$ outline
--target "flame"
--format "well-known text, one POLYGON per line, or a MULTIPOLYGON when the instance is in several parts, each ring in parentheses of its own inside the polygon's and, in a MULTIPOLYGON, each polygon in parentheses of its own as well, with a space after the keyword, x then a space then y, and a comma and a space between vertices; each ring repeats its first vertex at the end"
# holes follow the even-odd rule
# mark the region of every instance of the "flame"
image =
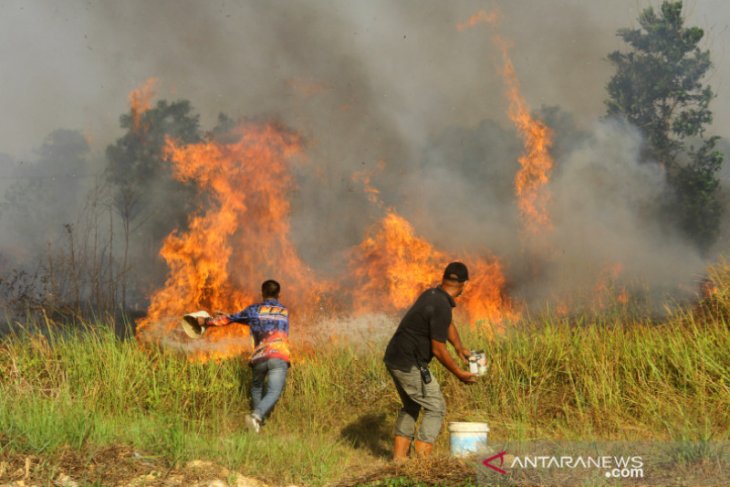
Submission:
MULTIPOLYGON (((235 142, 221 143, 214 140, 183 146, 170 139, 166 140, 165 155, 172 164, 174 177, 182 181, 194 181, 208 200, 207 207, 190 216, 187 231, 175 231, 167 237, 160 252, 170 269, 166 284, 152 296, 148 314, 138 325, 138 338, 143 342, 164 342, 177 333, 179 340, 173 346, 184 349, 196 360, 222 359, 250 351, 246 328, 238 325, 208 328, 202 339, 192 342, 180 336, 178 316, 197 309, 237 311, 258 298, 257 284, 269 277, 280 279, 284 286, 285 300, 298 315, 314 315, 323 298, 331 288, 331 283, 317 280, 313 272, 302 262, 289 238, 289 202, 287 196, 294 183, 286 161, 300 152, 300 138, 273 125, 241 125, 233 132, 235 142)), ((354 313, 392 312, 406 310, 421 292, 439 281, 441 270, 452 258, 416 235, 410 223, 393 210, 387 210, 384 219, 354 251, 352 265, 355 286, 352 295, 354 313)), ((462 314, 473 322, 481 319, 498 320, 510 313, 509 303, 500 295, 504 280, 497 260, 472 259, 474 277, 462 314)), ((371 202, 383 207, 378 191, 371 185, 372 171, 353 174, 353 179, 362 182, 371 202)), ((375 170, 382 171, 385 163, 381 160, 375 170)))
POLYGON ((142 116, 151 106, 151 102, 155 95, 154 88, 158 81, 157 78, 152 77, 145 81, 145 83, 133 90, 129 95, 129 101, 133 122, 133 130, 138 131, 142 128, 141 123, 142 116))
POLYGON ((448 262, 448 257, 435 249, 425 240, 416 236, 412 225, 393 210, 389 210, 381 222, 370 229, 365 239, 356 249, 352 263, 354 277, 358 282, 353 291, 353 301, 356 312, 365 312, 379 309, 385 312, 392 312, 404 309, 411 305, 419 294, 439 280, 437 270, 444 267, 448 262))
POLYGON ((568 315, 569 311, 569 307, 566 303, 562 302, 558 302, 555 306, 555 314, 559 317, 565 317, 568 315))
POLYGON ((370 203, 381 208, 384 208, 384 204, 380 198, 380 192, 377 188, 373 186, 371 181, 373 176, 377 173, 381 173, 385 168, 385 160, 380 160, 374 170, 369 171, 365 169, 353 173, 352 178, 353 182, 360 182, 363 186, 363 191, 365 192, 370 203))
MULTIPOLYGON (((351 263, 356 283, 353 292, 353 302, 355 310, 360 313, 377 311, 388 312, 403 311, 413 304, 420 293, 439 282, 441 278, 441 272, 448 262, 457 259, 435 248, 423 238, 417 236, 411 224, 390 208, 382 220, 370 229, 365 239, 355 250, 351 263)), ((515 316, 510 304, 501 294, 505 281, 499 264, 495 259, 469 257, 469 267, 472 278, 457 310, 472 325, 481 320, 492 322, 515 316)))
MULTIPOLYGON (((236 128, 237 142, 223 143, 212 141, 182 147, 172 140, 166 142, 165 153, 173 165, 175 177, 183 181, 195 181, 212 205, 190 217, 187 231, 172 233, 166 240, 160 253, 171 269, 165 285, 152 296, 148 315, 138 326, 138 337, 160 338, 153 330, 163 330, 163 336, 178 327, 178 321, 168 319, 198 309, 236 311, 258 298, 258 291, 254 285, 269 277, 280 279, 284 285, 285 302, 300 313, 314 315, 327 293, 334 289, 329 282, 318 280, 311 269, 301 261, 289 237, 289 201, 287 195, 294 184, 286 161, 300 152, 300 138, 273 125, 248 125, 236 128)), ((413 226, 393 209, 383 205, 379 192, 371 183, 374 172, 361 171, 353 175, 353 180, 361 182, 370 202, 386 212, 380 222, 369 229, 363 242, 353 249, 350 264, 351 275, 342 280, 354 284, 351 291, 337 292, 346 299, 351 293, 353 314, 401 312, 410 306, 421 292, 437 283, 446 264, 454 260, 463 260, 470 267, 471 279, 455 312, 473 325, 484 320, 494 326, 519 315, 504 296, 505 278, 499 261, 488 253, 455 257, 435 247, 415 233, 413 226)), ((553 164, 549 152, 552 134, 546 126, 532 117, 522 96, 506 43, 498 39, 503 55, 503 74, 510 103, 509 116, 524 139, 525 153, 520 158, 521 169, 515 179, 516 192, 525 227, 535 233, 551 227, 548 205, 550 197, 546 187, 553 164)), ((244 327, 209 328, 196 358, 223 358, 240 354, 248 348, 244 327)), ((142 113, 148 108, 154 82, 150 81, 130 95, 135 127, 139 127, 142 113)), ((484 23, 495 24, 499 13, 479 11, 464 23, 456 26, 461 31, 484 23)), ((327 89, 321 84, 290 80, 290 87, 308 97, 327 89)), ((385 162, 380 161, 377 170, 382 171, 385 162)))
MULTIPOLYGON (((380 223, 370 228, 361 244, 355 249, 351 262, 351 267, 356 284, 353 289, 353 303, 356 314, 375 311, 390 312, 404 309, 411 304, 419 294, 437 281, 438 276, 434 274, 437 267, 447 262, 447 257, 435 249, 424 239, 417 237, 411 224, 392 209, 386 209, 386 214, 380 223)), ((385 167, 385 161, 381 160, 375 170, 355 172, 352 176, 353 180, 361 183, 370 203, 384 209, 385 205, 380 198, 378 189, 372 185, 371 180, 376 172, 381 172, 385 167)))
POLYGON ((501 50, 503 62, 502 73, 507 89, 506 94, 509 101, 508 115, 521 135, 524 145, 524 153, 519 159, 520 169, 515 178, 515 188, 524 227, 530 234, 538 234, 550 229, 552 225, 549 210, 550 194, 547 187, 554 162, 549 152, 552 142, 552 132, 545 124, 531 116, 527 105, 520 92, 520 86, 509 53, 509 47, 506 41, 496 35, 494 41, 501 50))
POLYGON ((619 281, 623 272, 623 265, 619 263, 615 263, 610 265, 605 266, 598 275, 596 283, 593 290, 593 310, 602 310, 613 305, 627 306, 629 302, 629 293, 626 287, 619 284, 619 281))
MULTIPOLYGON (((554 162, 549 152, 552 142, 552 132, 545 124, 533 118, 521 93, 519 81, 509 54, 509 45, 501 36, 495 35, 492 40, 502 53, 502 75, 506 85, 506 94, 509 101, 508 116, 518 130, 523 140, 524 152, 518 161, 521 167, 515 178, 515 188, 519 209, 522 215, 524 228, 531 234, 539 234, 552 227, 549 211, 550 194, 546 188, 554 162)), ((494 25, 499 21, 499 11, 487 12, 480 10, 464 23, 456 25, 459 32, 483 23, 494 25)))
POLYGON ((514 309, 509 299, 505 296, 504 291, 506 283, 501 264, 496 258, 471 256, 467 256, 465 260, 469 262, 470 279, 461 298, 457 313, 474 326, 481 321, 489 322, 501 329, 506 320, 516 320, 520 314, 514 309))
POLYGON ((474 27, 479 24, 495 24, 499 21, 500 17, 499 12, 495 10, 490 12, 487 12, 483 10, 479 10, 479 11, 472 15, 468 20, 463 23, 457 24, 457 30, 461 32, 474 27))
MULTIPOLYGON (((153 294, 147 317, 138 325, 138 337, 154 340, 158 338, 160 325, 166 334, 178 326, 178 321, 165 318, 200 309, 236 312, 260 297, 258 286, 266 278, 281 280, 287 304, 299 310, 316 305, 325 285, 317 280, 311 270, 302 262, 289 238, 289 219, 290 205, 286 195, 294 183, 286 161, 301 151, 298 137, 271 124, 262 126, 250 124, 240 126, 233 131, 236 142, 222 143, 211 141, 183 146, 170 139, 166 140, 165 153, 173 165, 175 177, 182 181, 194 181, 209 200, 209 208, 196 214, 189 219, 187 232, 174 232, 166 238, 161 253, 170 268, 169 276, 163 288, 153 294)), ((223 358, 238 355, 249 348, 244 326, 232 325, 207 330, 203 338, 211 344, 226 342, 226 346, 201 348, 198 358, 223 358)))

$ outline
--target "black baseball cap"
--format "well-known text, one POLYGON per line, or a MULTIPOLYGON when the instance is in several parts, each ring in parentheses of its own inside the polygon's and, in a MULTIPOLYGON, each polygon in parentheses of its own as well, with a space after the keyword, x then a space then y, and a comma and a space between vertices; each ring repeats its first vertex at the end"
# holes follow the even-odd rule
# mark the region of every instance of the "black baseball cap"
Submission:
POLYGON ((461 283, 466 281, 469 279, 468 272, 466 265, 460 262, 452 262, 447 265, 444 271, 443 279, 454 280, 461 283))

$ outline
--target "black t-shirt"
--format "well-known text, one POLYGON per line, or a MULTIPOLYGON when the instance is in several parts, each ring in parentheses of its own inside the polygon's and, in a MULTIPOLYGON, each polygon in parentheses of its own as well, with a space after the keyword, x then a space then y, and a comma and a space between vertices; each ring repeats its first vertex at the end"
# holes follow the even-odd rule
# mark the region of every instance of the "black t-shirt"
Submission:
POLYGON ((431 339, 446 343, 448 336, 448 329, 452 319, 452 308, 456 306, 452 297, 441 288, 432 288, 422 293, 400 322, 399 326, 387 346, 384 358, 386 365, 393 369, 407 371, 419 362, 426 364, 432 359, 431 344, 431 339))

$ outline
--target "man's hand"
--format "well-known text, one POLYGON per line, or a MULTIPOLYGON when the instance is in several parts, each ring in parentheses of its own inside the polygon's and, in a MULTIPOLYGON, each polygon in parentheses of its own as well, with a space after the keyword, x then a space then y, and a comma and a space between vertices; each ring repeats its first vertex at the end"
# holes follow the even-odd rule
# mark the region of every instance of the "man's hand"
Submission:
POLYGON ((214 317, 208 318, 205 319, 205 326, 223 326, 227 325, 231 323, 230 317, 224 314, 219 314, 214 317))
POLYGON ((468 362, 468 360, 471 355, 471 351, 468 349, 464 347, 455 350, 457 354, 463 361, 468 362))
POLYGON ((459 380, 467 385, 476 383, 477 381, 477 374, 469 373, 471 372, 462 371, 462 373, 458 375, 459 380))
POLYGON ((476 375, 461 369, 459 367, 447 350, 445 343, 435 340, 431 340, 433 355, 453 374, 459 378, 463 382, 467 384, 476 383, 476 375))
POLYGON ((470 350, 463 346, 458 331, 453 323, 450 323, 448 331, 448 340, 452 345, 458 357, 459 357, 466 362, 471 354, 470 350))

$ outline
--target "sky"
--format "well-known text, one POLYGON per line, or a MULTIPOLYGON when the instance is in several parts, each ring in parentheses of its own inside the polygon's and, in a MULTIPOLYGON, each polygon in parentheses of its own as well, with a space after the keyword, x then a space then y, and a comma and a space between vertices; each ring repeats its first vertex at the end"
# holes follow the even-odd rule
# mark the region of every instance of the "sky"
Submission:
MULTIPOLYGON (((639 11, 654 3, 643 0, 448 1, 283 1, 261 2, 225 1, 84 1, 4 0, 0 5, 0 151, 17 159, 28 156, 52 130, 60 128, 79 130, 101 148, 119 136, 118 118, 127 108, 127 94, 150 77, 158 78, 157 92, 161 98, 188 98, 209 125, 221 110, 238 117, 275 113, 299 127, 314 122, 297 118, 301 100, 297 93, 319 85, 337 94, 343 107, 363 94, 346 90, 347 83, 354 82, 410 137, 423 139, 451 124, 470 126, 485 118, 503 117, 505 105, 499 77, 494 69, 495 53, 485 28, 459 34, 454 27, 477 10, 499 8, 504 16, 499 31, 514 44, 511 52, 526 99, 531 106, 558 105, 586 124, 604 113, 605 86, 613 70, 604 57, 622 44, 614 35, 618 28, 635 26, 639 11), (336 70, 341 68, 347 75, 338 79, 336 70)), ((690 0, 684 3, 688 24, 701 26, 706 32, 704 47, 710 49, 715 67, 707 79, 716 92, 714 133, 730 137, 730 104, 719 102, 730 98, 730 3, 722 0, 690 0)))

